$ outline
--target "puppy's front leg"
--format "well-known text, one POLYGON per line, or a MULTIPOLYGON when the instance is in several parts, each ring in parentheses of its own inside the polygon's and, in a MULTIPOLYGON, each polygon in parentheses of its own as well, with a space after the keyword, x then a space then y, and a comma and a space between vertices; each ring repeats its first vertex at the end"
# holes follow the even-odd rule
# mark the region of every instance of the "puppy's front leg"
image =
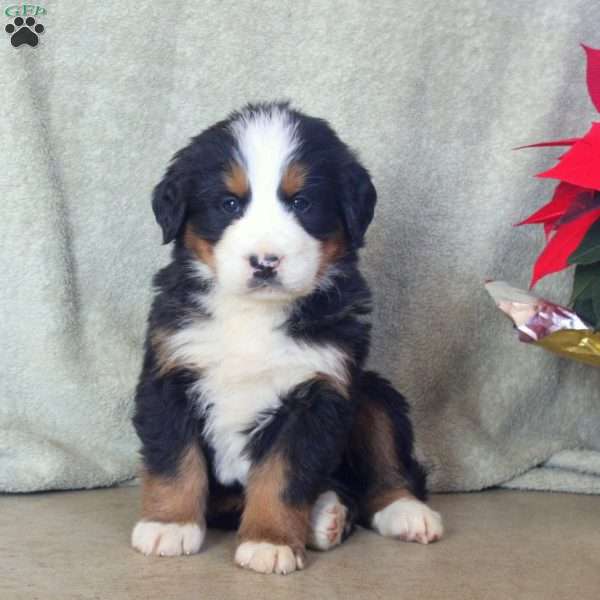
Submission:
POLYGON ((176 472, 170 475, 154 473, 146 468, 142 476, 142 517, 132 531, 132 546, 144 554, 155 554, 161 556, 175 556, 183 554, 192 554, 199 551, 204 539, 206 528, 204 515, 208 485, 204 458, 196 444, 190 444, 179 459, 176 472))
POLYGON ((208 492, 207 462, 199 445, 193 411, 185 394, 185 383, 177 374, 161 378, 148 373, 143 377, 137 391, 134 423, 142 444, 144 467, 142 478, 142 516, 133 530, 131 539, 133 547, 143 553, 170 556, 195 553, 199 551, 205 536, 205 510, 208 492))
POLYGON ((285 458, 279 453, 274 453, 263 462, 252 469, 246 491, 246 503, 239 531, 240 543, 236 551, 235 560, 239 565, 260 572, 286 574, 304 567, 304 554, 309 522, 309 506, 306 502, 292 503, 286 497, 286 490, 289 486, 290 466, 285 458))
POLYGON ((351 425, 353 412, 348 398, 340 386, 322 378, 315 378, 294 388, 285 399, 282 407, 269 423, 254 435, 248 450, 255 463, 250 473, 246 490, 246 503, 239 532, 240 541, 234 559, 239 565, 259 572, 286 574, 304 567, 304 554, 309 530, 310 510, 328 478, 339 464, 351 425))

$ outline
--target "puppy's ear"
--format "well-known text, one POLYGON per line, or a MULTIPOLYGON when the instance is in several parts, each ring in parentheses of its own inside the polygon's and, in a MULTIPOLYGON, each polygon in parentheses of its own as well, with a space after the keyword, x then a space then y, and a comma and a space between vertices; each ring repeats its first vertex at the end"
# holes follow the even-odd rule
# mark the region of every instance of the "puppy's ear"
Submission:
POLYGON ((152 207, 157 222, 162 229, 163 235, 163 245, 172 241, 180 231, 184 221, 186 212, 186 204, 181 183, 177 181, 167 173, 161 182, 154 188, 152 199, 152 207))
POLYGON ((346 168, 342 176, 342 184, 343 192, 340 205, 344 227, 352 248, 357 249, 363 245, 364 237, 367 229, 372 220, 377 197, 376 191, 368 171, 356 161, 352 161, 346 168))

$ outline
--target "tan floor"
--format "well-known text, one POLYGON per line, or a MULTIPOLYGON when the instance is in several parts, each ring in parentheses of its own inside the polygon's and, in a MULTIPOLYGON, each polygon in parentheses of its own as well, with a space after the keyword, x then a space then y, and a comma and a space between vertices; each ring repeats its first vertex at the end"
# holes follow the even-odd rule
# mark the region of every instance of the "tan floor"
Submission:
POLYGON ((485 493, 435 496, 432 505, 444 514, 448 534, 442 542, 426 547, 384 539, 362 529, 340 547, 328 553, 309 553, 308 569, 285 577, 254 574, 234 567, 231 560, 234 544, 234 534, 211 531, 200 555, 177 558, 146 558, 128 548, 129 531, 135 519, 139 492, 135 487, 117 489, 0 497, 0 599, 46 600, 79 598, 92 599, 216 599, 309 598, 313 600, 346 598, 454 600, 491 599, 600 600, 600 497, 499 491, 485 493))

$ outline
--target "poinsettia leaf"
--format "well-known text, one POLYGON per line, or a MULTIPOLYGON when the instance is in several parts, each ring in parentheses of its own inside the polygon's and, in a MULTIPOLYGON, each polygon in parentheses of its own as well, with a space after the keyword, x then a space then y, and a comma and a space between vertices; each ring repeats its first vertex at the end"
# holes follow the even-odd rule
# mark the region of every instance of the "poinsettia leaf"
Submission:
POLYGON ((550 202, 545 205, 540 209, 524 220, 516 224, 516 226, 527 224, 542 223, 555 221, 562 217, 571 203, 574 202, 578 195, 586 190, 584 188, 564 182, 560 182, 555 189, 553 196, 550 202))
POLYGON ((555 226, 558 220, 559 219, 554 219, 550 221, 548 221, 543 224, 546 241, 548 241, 551 235, 555 229, 555 226))
POLYGON ((569 264, 588 265, 600 261, 600 221, 597 221, 590 226, 583 239, 574 252, 570 255, 568 260, 569 264))
POLYGON ((583 189, 580 193, 576 195, 575 199, 571 202, 562 216, 561 215, 555 224, 555 228, 558 228, 564 224, 579 218, 586 213, 594 210, 600 207, 600 192, 593 190, 587 190, 583 189))
POLYGON ((587 297, 583 299, 579 299, 573 304, 573 309, 579 317, 588 323, 596 329, 598 326, 598 318, 595 311, 592 299, 591 297, 587 297))
POLYGON ((566 138, 566 139, 551 141, 542 142, 515 147, 513 150, 517 150, 529 148, 542 147, 568 146, 571 146, 577 142, 581 138, 566 138))
POLYGON ((570 304, 573 304, 577 299, 586 297, 595 282, 600 282, 600 262, 596 262, 588 265, 577 265, 574 274, 572 295, 570 300, 570 304))
POLYGON ((586 288, 585 293, 580 295, 573 307, 575 311, 581 318, 592 326, 596 331, 600 325, 600 281, 596 278, 593 283, 586 288))
POLYGON ((600 271, 597 265, 578 266, 578 269, 589 269, 591 274, 592 266, 596 271, 589 284, 582 290, 573 303, 573 309, 581 318, 592 326, 596 331, 600 325, 600 271))
POLYGON ((542 178, 553 178, 586 188, 600 190, 600 123, 593 123, 589 131, 577 142, 571 148, 554 167, 536 176, 542 178))
POLYGON ((530 287, 533 287, 539 279, 549 274, 563 270, 569 266, 568 258, 579 245, 590 227, 600 216, 600 208, 583 215, 579 218, 560 226, 548 242, 536 261, 534 265, 530 287))
POLYGON ((593 321, 589 321, 595 330, 600 326, 600 284, 597 283, 593 288, 594 289, 594 293, 592 297, 592 305, 595 318, 593 321))
POLYGON ((596 110, 600 112, 600 50, 592 48, 582 44, 582 46, 586 52, 587 62, 586 76, 588 92, 596 110))

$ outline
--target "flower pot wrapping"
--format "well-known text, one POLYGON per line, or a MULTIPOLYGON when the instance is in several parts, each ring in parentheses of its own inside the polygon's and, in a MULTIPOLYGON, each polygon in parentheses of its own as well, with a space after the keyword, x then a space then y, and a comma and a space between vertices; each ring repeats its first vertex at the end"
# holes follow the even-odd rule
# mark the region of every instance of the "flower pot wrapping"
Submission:
POLYGON ((514 325, 520 341, 542 347, 558 355, 596 366, 600 366, 600 332, 596 332, 591 326, 580 318, 573 310, 514 287, 503 281, 490 281, 485 284, 486 289, 500 310, 510 318, 514 325))

